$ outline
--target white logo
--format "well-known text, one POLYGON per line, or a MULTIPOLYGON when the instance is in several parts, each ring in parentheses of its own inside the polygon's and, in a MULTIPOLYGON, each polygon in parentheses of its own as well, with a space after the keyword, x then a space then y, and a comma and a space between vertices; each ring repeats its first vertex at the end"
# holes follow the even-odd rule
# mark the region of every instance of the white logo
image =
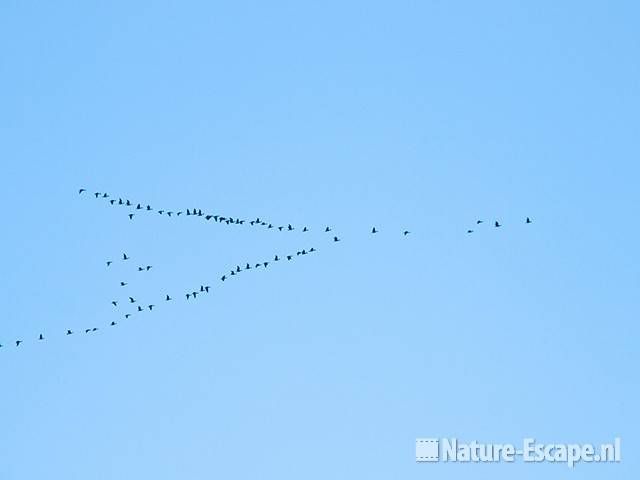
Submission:
POLYGON ((531 438, 524 439, 519 449, 513 444, 480 443, 475 440, 469 443, 460 442, 455 438, 417 438, 416 443, 416 462, 464 462, 471 463, 504 462, 508 463, 513 462, 520 458, 525 462, 540 463, 538 462, 565 463, 572 469, 579 462, 589 463, 616 462, 621 462, 621 438, 616 438, 613 443, 601 444, 597 447, 588 443, 582 444, 540 443, 531 438))

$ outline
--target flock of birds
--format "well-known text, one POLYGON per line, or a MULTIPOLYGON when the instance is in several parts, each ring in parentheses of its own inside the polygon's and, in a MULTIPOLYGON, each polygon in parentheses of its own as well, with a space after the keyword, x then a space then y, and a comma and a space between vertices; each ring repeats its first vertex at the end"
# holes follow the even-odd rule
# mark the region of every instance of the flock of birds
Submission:
MULTIPOLYGON (((277 226, 259 217, 254 220, 247 220, 219 214, 205 213, 199 208, 180 210, 154 209, 149 204, 134 203, 127 199, 111 197, 108 193, 100 192, 94 192, 95 198, 106 200, 111 206, 121 206, 129 209, 127 216, 132 221, 138 212, 149 213, 155 211, 159 214, 169 217, 189 216, 200 217, 205 220, 228 225, 241 225, 258 226, 281 231, 293 231, 297 228, 303 232, 311 231, 307 226, 300 228, 289 224, 277 226)), ((271 259, 258 262, 254 264, 248 263, 243 267, 237 265, 221 275, 218 281, 224 282, 244 272, 257 269, 267 269, 269 265, 278 262, 289 262, 297 258, 318 252, 316 248, 312 247, 283 255, 275 254, 271 259)), ((152 313, 157 306, 152 303, 144 304, 138 301, 135 297, 127 295, 126 301, 112 300, 111 305, 117 309, 121 308, 123 302, 132 310, 121 313, 121 318, 128 319, 133 315, 148 311, 152 313)), ((181 298, 185 301, 193 301, 212 292, 213 288, 209 285, 201 285, 182 293, 181 298)), ((323 232, 331 235, 333 243, 342 241, 339 237, 333 234, 330 226, 325 226, 323 232)), ((154 266, 145 264, 137 267, 137 272, 149 272, 154 266)), ((174 297, 166 292, 160 301, 164 303, 174 301, 174 297)), ((99 327, 93 326, 84 329, 84 335, 99 331, 99 327)), ((120 261, 126 262, 132 259, 124 252, 120 261)), ((47 340, 41 332, 35 341, 40 342, 47 340)), ((118 321, 112 320, 106 326, 113 327, 118 325, 118 321)), ((493 224, 494 228, 499 228, 503 225, 497 219, 493 224)), ((86 188, 79 188, 78 195, 86 194, 86 188)), ((24 341, 20 339, 15 340, 15 346, 19 347, 24 341)), ((107 269, 112 266, 114 260, 106 260, 107 269)), ((75 330, 67 329, 66 336, 75 334, 75 330)), ((532 223, 531 217, 526 217, 524 222, 528 225, 532 223)), ((380 231, 374 226, 371 230, 371 234, 376 234, 380 231)), ((403 229, 402 235, 406 237, 412 232, 403 229)), ((119 287, 126 287, 129 283, 122 280, 119 287)), ((476 226, 483 224, 484 220, 476 220, 476 226)), ((466 234, 474 234, 474 229, 468 229, 466 234)), ((0 348, 4 347, 0 342, 0 348)))

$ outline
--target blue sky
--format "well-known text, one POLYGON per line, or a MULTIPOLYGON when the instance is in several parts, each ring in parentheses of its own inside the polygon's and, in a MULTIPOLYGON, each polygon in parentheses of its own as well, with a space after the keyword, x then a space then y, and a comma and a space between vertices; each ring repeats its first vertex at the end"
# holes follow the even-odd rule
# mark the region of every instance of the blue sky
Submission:
POLYGON ((638 290, 638 213, 639 9, 635 2, 52 2, 4 1, 0 7, 0 201, 3 206, 0 353, 0 479, 349 478, 634 478, 638 472, 638 290), (505 443, 531 436, 546 442, 605 442, 622 437, 623 463, 616 465, 505 465, 415 464, 414 438, 432 436, 505 443), (284 233, 148 215, 127 219, 125 211, 76 192, 82 187, 165 208, 197 208, 242 218, 265 217, 279 224, 308 225, 312 231, 284 233), (318 254, 244 274, 223 284, 217 279, 231 267, 314 246, 318 254), (159 308, 125 321, 109 302, 131 294, 159 308), (188 304, 177 297, 205 282, 214 288, 210 295, 188 304), (469 237, 465 232, 479 218, 504 223, 500 230, 484 224, 469 237), (106 268, 104 262, 124 252, 133 258, 106 268), (335 245, 322 230, 328 224, 343 240, 335 245), (138 264, 155 266, 147 275, 133 271, 138 264), (90 336, 80 332, 95 325, 101 329, 90 336), (160 300, 168 293, 177 298, 168 305, 160 300))

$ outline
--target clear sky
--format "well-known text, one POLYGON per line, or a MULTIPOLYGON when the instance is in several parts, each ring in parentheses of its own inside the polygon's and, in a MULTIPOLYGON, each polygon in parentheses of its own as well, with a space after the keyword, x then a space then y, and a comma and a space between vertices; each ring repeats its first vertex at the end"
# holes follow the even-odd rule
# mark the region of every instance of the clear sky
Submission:
POLYGON ((544 1, 250 2, 171 1, 149 2, 4 1, 0 4, 0 202, 2 206, 0 364, 0 478, 4 480, 201 479, 426 479, 637 478, 639 470, 638 303, 639 280, 639 13, 638 2, 544 1), (546 442, 606 442, 622 437, 623 461, 620 465, 500 465, 416 464, 414 438, 432 436, 505 443, 531 436, 546 442), (282 232, 141 213, 129 221, 125 210, 91 197, 96 190, 165 209, 196 208, 241 218, 265 217, 277 224, 309 225, 311 232, 282 232), (319 252, 220 282, 220 275, 235 266, 314 246, 319 252), (129 294, 158 308, 124 320, 129 294), (204 283, 214 291, 187 304, 182 295, 204 283), (322 230, 328 224, 343 241, 335 244, 322 230), (135 267, 150 264, 154 269, 140 274, 135 267))

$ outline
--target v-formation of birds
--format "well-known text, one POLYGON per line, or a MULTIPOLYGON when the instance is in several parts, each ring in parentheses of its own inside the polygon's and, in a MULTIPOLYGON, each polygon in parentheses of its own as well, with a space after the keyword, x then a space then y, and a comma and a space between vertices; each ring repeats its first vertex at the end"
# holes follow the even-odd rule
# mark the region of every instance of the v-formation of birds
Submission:
MULTIPOLYGON (((198 208, 183 210, 157 210, 157 214, 178 217, 182 215, 199 217, 228 225, 240 225, 261 226, 270 229, 274 228, 280 231, 292 231, 297 228, 290 224, 275 226, 259 217, 250 221, 223 215, 204 213, 198 208)), ((270 264, 277 262, 288 262, 297 257, 304 256, 316 252, 316 248, 313 247, 282 256, 276 255, 271 259, 253 264, 247 263, 243 266, 237 265, 219 278, 221 283, 244 272, 254 269, 267 269, 270 264)), ((108 193, 94 192, 95 199, 106 199, 110 205, 128 207, 135 210, 127 214, 129 219, 133 220, 137 212, 151 212, 155 210, 149 205, 135 204, 127 199, 117 198, 111 198, 108 193)), ((126 320, 135 314, 139 314, 146 311, 151 312, 157 307, 152 303, 144 304, 132 296, 128 296, 126 303, 128 307, 135 307, 121 315, 126 320)), ((176 298, 181 298, 185 301, 195 301, 200 296, 210 294, 213 290, 210 285, 201 285, 196 288, 185 292, 176 298)), ((137 272, 149 272, 154 266, 145 264, 136 267, 137 272)), ((97 332, 100 328, 94 326, 81 330, 86 334, 97 332)), ((168 302, 173 301, 175 297, 169 294, 165 294, 160 302, 168 302)), ((112 300, 111 305, 116 308, 122 308, 121 301, 112 300)), ((128 261, 132 258, 123 252, 121 261, 128 261)), ((493 224, 493 228, 499 228, 503 225, 497 219, 493 224)), ((46 340, 45 335, 41 333, 37 338, 38 342, 46 340)), ((340 237, 331 234, 334 243, 340 242, 340 237)), ((379 234, 379 229, 374 226, 371 230, 371 234, 379 234)), ((76 333, 73 329, 67 329, 65 335, 72 335, 76 333)), ((107 325, 111 327, 116 327, 119 323, 114 320, 107 325)), ((22 344, 23 340, 19 339, 14 341, 17 348, 22 344)), ((325 226, 324 233, 332 233, 331 227, 325 226)), ((107 269, 113 264, 114 260, 106 260, 107 269)), ((532 224, 531 217, 526 217, 525 224, 532 224)), ((119 286, 124 287, 129 284, 122 279, 119 286)), ((401 232, 405 237, 411 233, 408 229, 401 232)), ((476 226, 483 224, 484 220, 476 220, 476 226)), ((469 228, 466 234, 472 234, 476 230, 469 228)), ((77 192, 81 194, 86 193, 86 189, 82 188, 77 192)), ((300 231, 308 232, 309 228, 305 226, 300 231)), ((4 346, 0 342, 0 348, 4 346)))

